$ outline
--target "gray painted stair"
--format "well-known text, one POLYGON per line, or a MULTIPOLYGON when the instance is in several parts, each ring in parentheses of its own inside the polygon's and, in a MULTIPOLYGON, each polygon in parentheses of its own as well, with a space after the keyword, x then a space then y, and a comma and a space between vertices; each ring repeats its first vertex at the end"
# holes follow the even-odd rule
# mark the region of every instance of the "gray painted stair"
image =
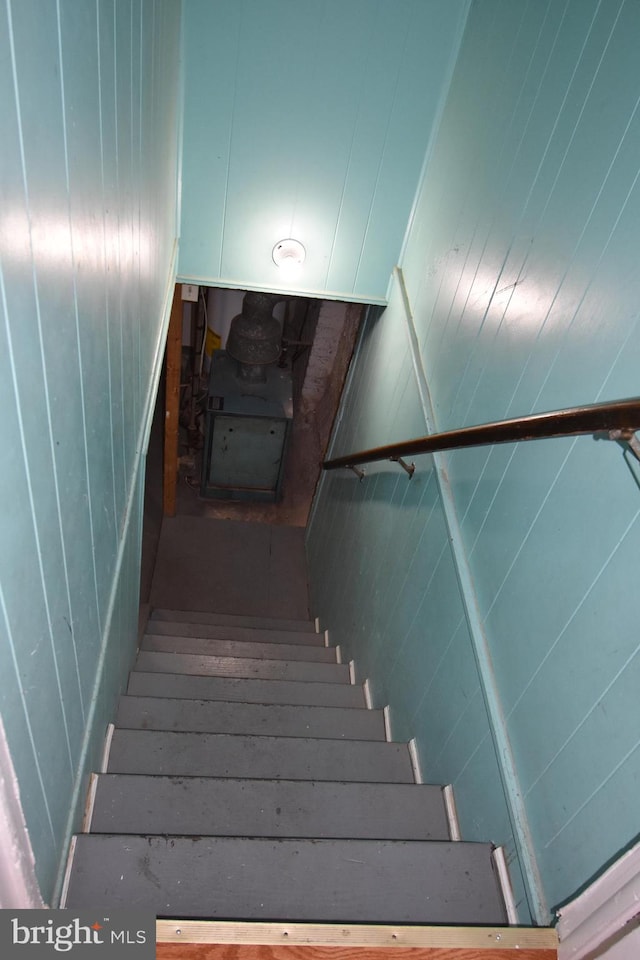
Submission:
POLYGON ((136 662, 136 669, 148 672, 164 672, 211 676, 341 683, 349 684, 350 680, 349 667, 345 664, 284 660, 256 659, 245 657, 227 657, 206 655, 167 653, 145 650, 140 650, 136 662))
POLYGON ((142 649, 154 651, 224 657, 336 663, 336 649, 317 645, 287 644, 271 642, 249 642, 199 637, 146 634, 143 639, 142 649))
POLYGON ((154 620, 147 623, 147 633, 157 635, 171 635, 185 637, 198 637, 225 640, 231 640, 267 643, 281 643, 325 647, 325 642, 324 634, 308 631, 299 631, 280 629, 253 628, 244 626, 185 622, 177 621, 154 620))
POLYGON ((187 623, 211 624, 274 630, 301 631, 316 634, 315 621, 237 615, 207 612, 173 610, 156 608, 151 613, 149 622, 153 623, 157 621, 169 621, 187 623))
POLYGON ((246 778, 341 781, 348 775, 350 781, 412 783, 414 779, 407 744, 381 742, 237 735, 124 729, 116 728, 113 735, 107 769, 108 773, 246 778))
POLYGON ((250 703, 123 696, 120 700, 115 722, 117 726, 132 729, 202 732, 295 737, 385 741, 385 731, 382 711, 349 709, 330 707, 250 703))
POLYGON ((207 699, 251 703, 270 703, 351 708, 365 708, 364 692, 362 687, 345 683, 337 683, 248 679, 163 673, 147 673, 137 670, 130 673, 127 694, 141 696, 179 698, 202 700, 207 699))
POLYGON ((382 711, 366 709, 363 688, 352 684, 348 665, 341 664, 310 622, 155 609, 118 709, 104 772, 94 778, 93 804, 88 831, 76 837, 63 905, 69 907, 148 908, 160 916, 284 921, 502 924, 506 917, 489 845, 451 842, 441 787, 415 784, 408 744, 386 742, 382 711))
POLYGON ((120 775, 99 775, 90 829, 92 833, 228 836, 425 840, 449 840, 449 833, 440 786, 404 784, 164 777, 120 775))
POLYGON ((96 835, 78 836, 67 903, 73 907, 150 908, 161 916, 178 917, 241 918, 249 920, 289 920, 342 922, 435 923, 504 923, 505 915, 491 865, 490 845, 447 842, 344 840, 324 840, 96 835))

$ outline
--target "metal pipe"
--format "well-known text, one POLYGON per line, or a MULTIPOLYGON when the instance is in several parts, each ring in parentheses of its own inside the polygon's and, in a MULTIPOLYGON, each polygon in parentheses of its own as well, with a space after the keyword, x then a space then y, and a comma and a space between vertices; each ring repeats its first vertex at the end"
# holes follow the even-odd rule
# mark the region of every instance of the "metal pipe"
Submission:
POLYGON ((640 397, 629 399, 570 408, 518 418, 487 423, 425 436, 397 443, 366 450, 324 461, 323 469, 328 470, 385 460, 394 460, 421 454, 468 447, 596 433, 600 431, 623 430, 634 432, 640 429, 640 397))

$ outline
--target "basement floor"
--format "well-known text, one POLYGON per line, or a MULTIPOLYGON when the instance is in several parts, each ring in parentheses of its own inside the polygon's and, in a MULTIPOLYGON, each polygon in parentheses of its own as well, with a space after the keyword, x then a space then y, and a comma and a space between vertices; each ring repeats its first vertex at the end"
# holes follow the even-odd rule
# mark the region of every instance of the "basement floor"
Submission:
POLYGON ((177 493, 177 514, 174 518, 162 517, 162 462, 164 406, 162 397, 155 410, 147 459, 140 597, 141 601, 140 624, 142 630, 151 607, 302 619, 309 617, 306 555, 304 548, 305 523, 318 475, 318 456, 311 452, 313 444, 303 442, 293 443, 285 477, 283 501, 276 504, 203 500, 190 475, 199 475, 199 465, 180 464, 177 493))
POLYGON ((178 515, 174 518, 163 518, 149 598, 150 606, 181 610, 193 610, 283 618, 303 619, 309 616, 306 560, 304 548, 304 528, 285 525, 178 515))

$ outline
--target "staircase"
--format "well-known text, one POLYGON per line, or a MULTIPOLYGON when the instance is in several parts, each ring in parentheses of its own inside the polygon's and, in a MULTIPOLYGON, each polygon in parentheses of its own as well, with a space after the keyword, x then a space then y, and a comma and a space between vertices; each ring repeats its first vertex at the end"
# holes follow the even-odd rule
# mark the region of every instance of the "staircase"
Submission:
POLYGON ((367 708, 363 687, 353 684, 349 668, 310 621, 268 619, 158 609, 153 612, 125 696, 121 697, 103 772, 93 776, 86 831, 74 838, 63 905, 67 907, 150 908, 160 917, 360 923, 465 924, 505 924, 506 914, 489 844, 452 841, 441 787, 416 783, 408 744, 387 742, 383 712, 367 708))

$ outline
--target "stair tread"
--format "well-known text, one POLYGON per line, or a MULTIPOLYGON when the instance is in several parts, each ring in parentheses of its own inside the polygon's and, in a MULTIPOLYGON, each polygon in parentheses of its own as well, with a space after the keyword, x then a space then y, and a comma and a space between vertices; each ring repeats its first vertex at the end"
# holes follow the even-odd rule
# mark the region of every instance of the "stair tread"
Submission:
POLYGON ((154 608, 151 612, 149 620, 171 620, 176 622, 214 624, 255 627, 279 630, 296 630, 316 633, 315 622, 311 619, 279 618, 241 615, 206 611, 186 611, 164 608, 154 608))
POLYGON ((385 740, 385 729, 382 711, 315 706, 305 706, 198 700, 187 700, 180 698, 141 697, 127 695, 120 698, 115 724, 119 727, 157 730, 266 735, 277 736, 361 740, 385 740))
POLYGON ((145 907, 160 916, 225 919, 363 923, 461 924, 503 924, 507 919, 489 844, 451 842, 442 787, 415 783, 408 744, 386 742, 382 711, 365 708, 363 687, 351 683, 351 672, 310 621, 162 609, 153 610, 124 696, 120 699, 105 772, 96 776, 90 832, 76 837, 64 906, 78 909, 99 903, 105 908, 145 907))
POLYGON ((77 837, 72 870, 65 907, 79 909, 100 903, 102 908, 150 908, 159 916, 306 921, 413 923, 472 923, 503 924, 506 919, 491 861, 490 845, 443 841, 314 840, 249 838, 173 837, 85 834, 77 837))
POLYGON ((241 657, 255 659, 290 660, 315 662, 336 663, 336 648, 313 645, 255 642, 210 638, 154 634, 146 632, 143 639, 142 649, 152 651, 226 657, 241 657))
POLYGON ((450 839, 441 788, 433 785, 241 779, 229 778, 173 777, 105 774, 99 775, 90 830, 94 833, 153 833, 157 834, 337 838, 406 839, 450 839))
POLYGON ((285 680, 302 680, 319 682, 350 683, 349 667, 345 664, 282 660, 267 660, 248 658, 221 657, 190 654, 180 654, 140 650, 137 657, 135 669, 147 672, 164 672, 190 674, 205 676, 225 676, 241 678, 255 678, 285 680))
POLYGON ((274 703, 310 706, 333 706, 347 708, 360 708, 365 706, 363 686, 339 683, 265 679, 251 679, 163 673, 146 673, 142 671, 134 671, 130 674, 127 692, 131 695, 168 697, 266 703, 274 703))
POLYGON ((309 630, 299 630, 237 625, 215 624, 150 619, 147 623, 146 632, 158 635, 169 635, 268 643, 281 643, 325 647, 325 635, 309 630))
POLYGON ((142 730, 115 728, 111 743, 107 772, 177 776, 199 776, 266 779, 317 780, 341 780, 347 772, 351 781, 410 783, 414 780, 407 744, 362 740, 345 740, 142 730))

